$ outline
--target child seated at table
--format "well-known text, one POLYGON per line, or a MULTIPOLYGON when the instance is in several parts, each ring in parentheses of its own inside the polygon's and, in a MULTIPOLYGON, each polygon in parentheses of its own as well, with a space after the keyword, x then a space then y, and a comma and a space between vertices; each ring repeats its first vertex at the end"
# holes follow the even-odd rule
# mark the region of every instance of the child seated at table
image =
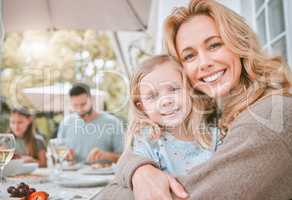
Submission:
POLYGON ((15 108, 11 110, 9 121, 9 132, 15 135, 16 143, 16 147, 15 152, 16 156, 23 160, 25 162, 37 162, 40 167, 47 167, 46 150, 45 143, 43 138, 38 134, 37 134, 34 126, 33 117, 31 113, 27 109, 23 108, 15 108))

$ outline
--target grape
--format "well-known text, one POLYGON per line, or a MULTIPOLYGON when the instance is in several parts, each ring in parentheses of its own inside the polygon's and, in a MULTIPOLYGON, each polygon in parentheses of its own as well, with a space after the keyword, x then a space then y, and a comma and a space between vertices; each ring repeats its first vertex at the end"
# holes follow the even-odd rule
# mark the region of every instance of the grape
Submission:
POLYGON ((30 186, 27 185, 23 186, 23 189, 26 191, 30 190, 29 189, 29 187, 30 186))
POLYGON ((19 188, 18 191, 18 193, 21 197, 26 196, 26 190, 25 192, 24 188, 19 188))
POLYGON ((16 188, 14 186, 10 186, 9 188, 8 186, 7 192, 11 194, 12 193, 14 192, 16 188))
POLYGON ((12 191, 11 196, 12 197, 18 197, 19 193, 17 188, 16 188, 12 191))
POLYGON ((28 185, 23 182, 21 182, 18 186, 18 188, 22 188, 28 186, 28 185))

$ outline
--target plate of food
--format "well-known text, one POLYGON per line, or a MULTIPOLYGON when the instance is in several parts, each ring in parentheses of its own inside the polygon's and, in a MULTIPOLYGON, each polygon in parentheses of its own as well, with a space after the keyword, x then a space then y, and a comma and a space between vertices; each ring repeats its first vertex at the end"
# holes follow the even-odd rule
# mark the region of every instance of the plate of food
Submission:
POLYGON ((65 171, 76 171, 82 168, 83 164, 81 163, 76 163, 64 162, 62 165, 62 170, 65 171))
POLYGON ((108 163, 96 162, 98 163, 94 163, 89 166, 93 169, 97 169, 108 168, 112 166, 112 163, 108 163))
POLYGON ((116 165, 111 163, 94 163, 96 164, 92 164, 89 168, 84 169, 82 172, 82 174, 91 175, 113 175, 116 171, 116 165))

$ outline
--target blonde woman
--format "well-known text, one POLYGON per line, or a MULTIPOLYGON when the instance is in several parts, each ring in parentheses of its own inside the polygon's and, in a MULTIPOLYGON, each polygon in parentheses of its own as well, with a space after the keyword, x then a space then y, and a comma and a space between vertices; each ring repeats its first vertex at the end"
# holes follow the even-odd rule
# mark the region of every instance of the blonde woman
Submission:
MULTIPOLYGON (((116 177, 116 185, 109 186, 105 191, 116 191, 121 199, 155 200, 162 199, 182 199, 225 200, 292 199, 292 107, 291 84, 289 80, 287 68, 280 57, 270 57, 263 53, 257 39, 256 35, 240 16, 213 0, 191 0, 188 7, 177 8, 165 21, 165 36, 167 49, 171 55, 181 63, 195 91, 200 92, 202 97, 206 96, 214 101, 217 107, 218 126, 221 130, 221 144, 210 160, 194 168, 186 176, 172 177, 159 170, 149 160, 136 156, 129 152, 120 160, 120 167, 116 177)), ((111 192, 111 195, 101 194, 105 199, 118 199, 115 192, 111 192)))

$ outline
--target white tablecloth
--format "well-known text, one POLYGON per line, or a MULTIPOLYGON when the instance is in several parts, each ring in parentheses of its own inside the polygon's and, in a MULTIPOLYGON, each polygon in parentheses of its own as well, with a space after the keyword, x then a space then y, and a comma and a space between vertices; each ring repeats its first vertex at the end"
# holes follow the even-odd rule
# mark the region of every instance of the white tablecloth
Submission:
MULTIPOLYGON (((89 200, 93 198, 103 187, 91 187, 73 188, 60 186, 53 178, 54 177, 53 173, 53 169, 43 168, 39 168, 32 173, 27 175, 23 175, 14 177, 7 177, 5 182, 1 186, 1 195, 0 199, 2 200, 11 199, 8 197, 7 188, 10 186, 15 186, 21 182, 25 182, 38 191, 43 191, 48 192, 50 196, 49 200, 73 200, 77 199, 82 200, 89 200), (2 194, 4 190, 4 195, 2 194)), ((60 176, 64 176, 68 177, 81 175, 85 168, 75 171, 62 171, 60 176)), ((94 178, 101 179, 105 178, 109 180, 113 179, 113 175, 87 175, 90 179, 94 178)), ((87 168, 90 166, 86 166, 87 168)))

